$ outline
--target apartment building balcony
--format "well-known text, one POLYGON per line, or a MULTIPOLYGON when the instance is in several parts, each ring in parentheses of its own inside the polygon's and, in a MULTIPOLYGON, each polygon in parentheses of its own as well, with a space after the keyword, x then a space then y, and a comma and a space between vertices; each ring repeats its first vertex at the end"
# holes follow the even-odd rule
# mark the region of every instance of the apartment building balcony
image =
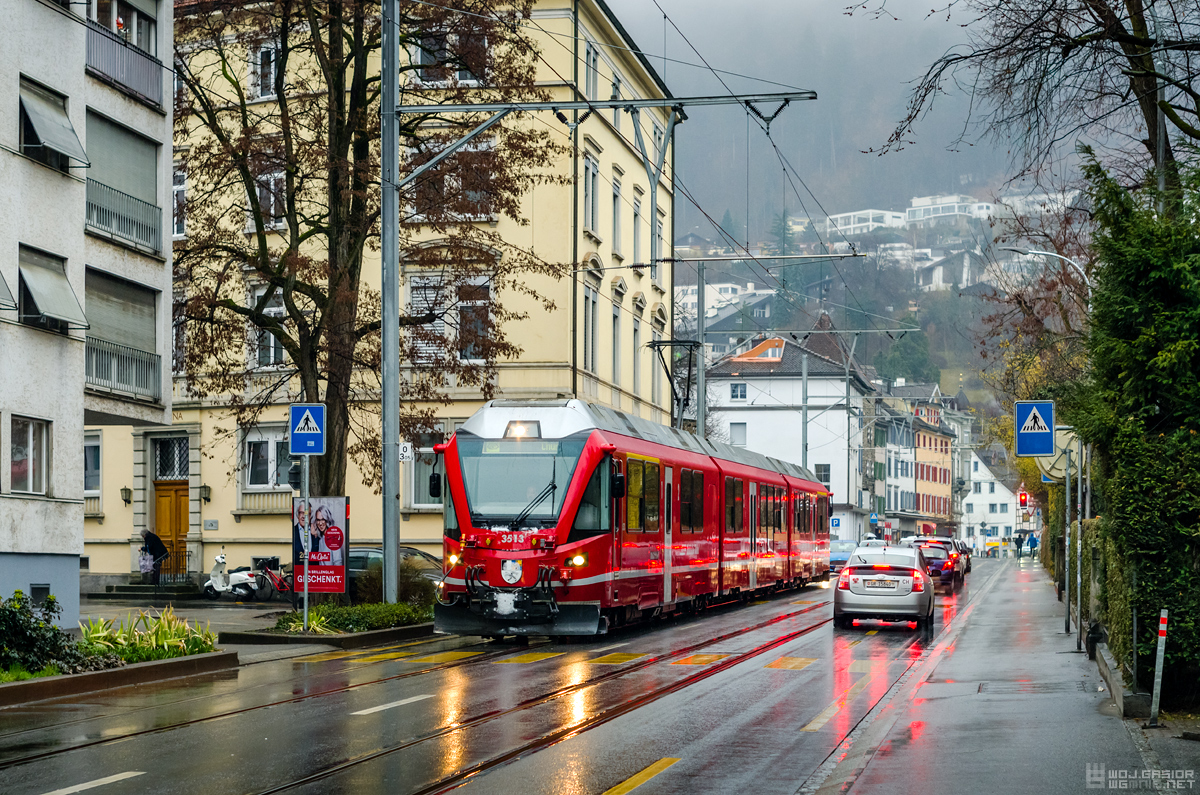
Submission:
POLYGON ((161 208, 89 178, 86 187, 86 228, 90 231, 112 238, 157 255, 162 251, 162 212, 161 208))
POLYGON ((117 395, 160 402, 162 397, 161 382, 161 359, 159 355, 89 336, 85 346, 85 384, 89 388, 117 395))
POLYGON ((93 75, 158 107, 162 108, 163 82, 163 64, 157 59, 113 33, 94 21, 88 20, 86 56, 86 67, 93 75))

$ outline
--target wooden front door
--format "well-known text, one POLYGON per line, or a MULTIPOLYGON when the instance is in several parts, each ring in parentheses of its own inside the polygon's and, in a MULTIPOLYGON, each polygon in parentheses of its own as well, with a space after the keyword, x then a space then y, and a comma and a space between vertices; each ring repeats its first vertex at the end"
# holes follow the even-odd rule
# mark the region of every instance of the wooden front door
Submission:
POLYGON ((155 531, 171 554, 161 567, 161 575, 186 575, 186 539, 188 531, 188 511, 189 489, 188 481, 155 481, 155 531))

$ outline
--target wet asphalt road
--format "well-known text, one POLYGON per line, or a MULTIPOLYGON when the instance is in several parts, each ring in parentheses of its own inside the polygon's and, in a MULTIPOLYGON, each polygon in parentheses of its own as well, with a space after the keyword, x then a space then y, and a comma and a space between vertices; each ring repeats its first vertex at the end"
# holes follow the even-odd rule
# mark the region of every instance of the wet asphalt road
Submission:
POLYGON ((665 621, 583 642, 561 644, 535 639, 527 646, 451 638, 257 664, 234 671, 0 710, 0 788, 6 793, 39 795, 98 781, 91 792, 252 793, 432 793, 456 786, 466 793, 593 795, 651 776, 638 792, 689 793, 795 793, 894 684, 937 643, 940 632, 981 592, 1017 571, 1009 561, 979 561, 962 591, 937 596, 937 622, 932 633, 872 622, 845 632, 831 627, 833 589, 813 586, 745 605, 715 608, 698 617, 665 621))

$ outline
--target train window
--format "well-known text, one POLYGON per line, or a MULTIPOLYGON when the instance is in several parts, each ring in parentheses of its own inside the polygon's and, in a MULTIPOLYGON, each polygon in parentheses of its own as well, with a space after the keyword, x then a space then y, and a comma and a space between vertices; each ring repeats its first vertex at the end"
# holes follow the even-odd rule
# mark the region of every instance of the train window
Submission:
POLYGON ((679 486, 680 502, 679 514, 680 518, 680 531, 686 533, 692 531, 692 515, 691 506, 692 482, 691 478, 692 472, 684 468, 681 473, 679 486))
POLYGON ((743 508, 743 503, 744 481, 739 478, 734 480, 734 527, 733 532, 742 532, 745 527, 743 508))
POLYGON ((784 531, 784 514, 786 498, 786 493, 784 489, 777 487, 775 491, 774 518, 774 528, 776 532, 780 532, 784 531))
POLYGON ((445 498, 443 510, 444 535, 454 540, 458 540, 461 536, 454 502, 452 492, 447 482, 445 490, 445 498))
POLYGON ((588 482, 578 508, 573 526, 568 537, 568 543, 607 533, 609 529, 609 478, 602 476, 609 471, 609 464, 607 459, 598 464, 588 482))
POLYGON ((757 517, 757 527, 765 529, 767 524, 767 513, 769 502, 769 487, 759 484, 757 491, 758 496, 757 517))
POLYGON ((726 477, 725 482, 725 526, 726 532, 735 532, 734 515, 734 479, 731 477, 726 477))
POLYGON ((698 471, 692 471, 692 493, 691 497, 692 503, 692 528, 693 532, 702 532, 704 529, 704 476, 702 472, 698 471))
POLYGON ((629 460, 627 467, 627 488, 626 505, 627 513, 626 528, 627 532, 640 532, 643 524, 643 462, 638 460, 629 460))
POLYGON ((646 462, 644 476, 644 522, 643 531, 650 533, 657 533, 660 529, 660 468, 658 464, 646 462))

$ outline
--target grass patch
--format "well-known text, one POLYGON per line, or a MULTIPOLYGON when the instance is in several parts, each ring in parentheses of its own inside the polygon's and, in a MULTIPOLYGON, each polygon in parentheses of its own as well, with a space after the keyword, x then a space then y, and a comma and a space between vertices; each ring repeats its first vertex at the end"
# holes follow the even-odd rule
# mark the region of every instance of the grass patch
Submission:
POLYGON ((17 664, 6 670, 0 670, 0 683, 5 683, 59 675, 60 671, 56 665, 48 664, 38 671, 32 672, 27 671, 23 666, 17 664))
MULTIPOLYGON (((318 634, 333 634, 345 632, 359 632, 414 625, 432 620, 432 607, 418 606, 406 603, 394 604, 375 603, 349 606, 339 606, 324 604, 311 607, 309 611, 310 628, 318 634)), ((302 632, 303 614, 298 611, 285 614, 276 621, 275 630, 291 634, 302 632)))

